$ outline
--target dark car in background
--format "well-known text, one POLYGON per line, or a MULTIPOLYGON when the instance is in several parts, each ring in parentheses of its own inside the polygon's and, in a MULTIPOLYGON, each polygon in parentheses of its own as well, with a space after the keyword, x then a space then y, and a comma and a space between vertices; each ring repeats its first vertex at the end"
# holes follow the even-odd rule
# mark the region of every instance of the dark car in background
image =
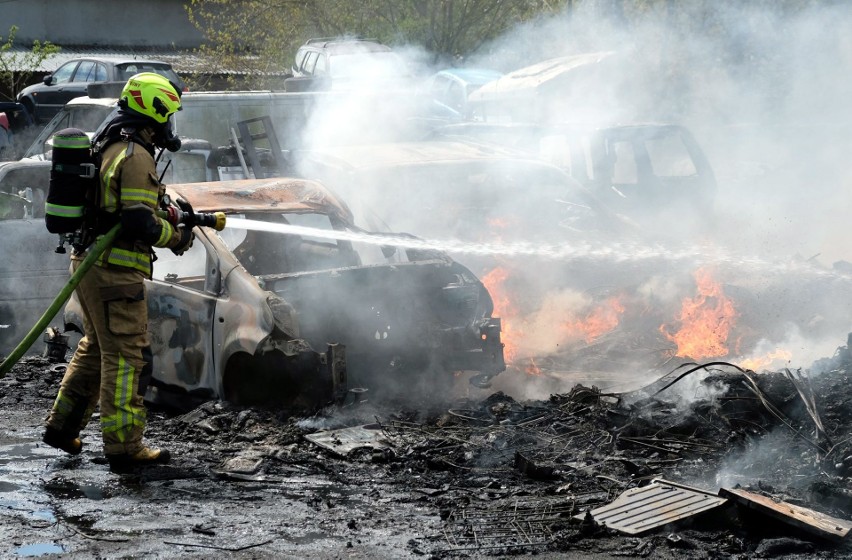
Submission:
POLYGON ((698 227, 707 222, 714 206, 717 186, 714 171, 702 148, 688 129, 680 125, 668 123, 644 123, 598 126, 594 125, 472 122, 453 124, 435 129, 430 136, 435 140, 454 140, 473 141, 516 150, 558 166, 591 192, 609 209, 642 225, 652 225, 664 221, 674 234, 683 233, 682 229, 698 227))
POLYGON ((64 63, 52 73, 45 76, 42 83, 29 86, 19 93, 17 99, 33 116, 38 123, 46 123, 71 99, 87 95, 89 85, 107 82, 125 82, 132 75, 143 72, 152 72, 162 75, 174 83, 182 90, 186 90, 186 85, 168 63, 155 60, 124 58, 95 57, 91 58, 74 58, 64 63))
POLYGON ((285 80, 285 91, 303 91, 337 89, 357 89, 410 87, 412 75, 403 59, 390 47, 373 40, 350 38, 317 38, 309 40, 297 50, 292 70, 293 77, 285 80))

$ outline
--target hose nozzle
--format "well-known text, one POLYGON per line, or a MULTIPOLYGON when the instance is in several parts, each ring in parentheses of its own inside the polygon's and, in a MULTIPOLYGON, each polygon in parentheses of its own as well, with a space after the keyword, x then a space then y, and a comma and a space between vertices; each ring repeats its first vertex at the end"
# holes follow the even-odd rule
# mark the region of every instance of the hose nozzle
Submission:
POLYGON ((175 206, 170 205, 164 210, 159 210, 157 214, 170 222, 174 226, 184 224, 189 227, 201 226, 210 227, 218 231, 222 231, 226 223, 226 216, 224 212, 219 211, 210 213, 187 211, 181 209, 175 206))
POLYGON ((211 227, 217 231, 221 231, 225 228, 226 222, 226 216, 224 212, 218 211, 219 212, 207 213, 195 213, 195 219, 196 223, 195 225, 211 227))

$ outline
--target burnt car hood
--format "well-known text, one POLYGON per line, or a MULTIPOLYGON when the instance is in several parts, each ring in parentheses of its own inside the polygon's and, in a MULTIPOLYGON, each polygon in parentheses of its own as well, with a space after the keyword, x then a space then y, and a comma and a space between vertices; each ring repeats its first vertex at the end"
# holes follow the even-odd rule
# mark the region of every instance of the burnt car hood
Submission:
POLYGON ((293 305, 298 315, 301 336, 316 346, 335 341, 346 345, 350 378, 362 381, 392 369, 421 370, 438 368, 450 371, 473 370, 493 375, 505 368, 499 337, 499 319, 491 318, 493 304, 488 292, 468 269, 445 256, 401 263, 346 267, 320 271, 260 276, 259 280, 266 288, 293 305))

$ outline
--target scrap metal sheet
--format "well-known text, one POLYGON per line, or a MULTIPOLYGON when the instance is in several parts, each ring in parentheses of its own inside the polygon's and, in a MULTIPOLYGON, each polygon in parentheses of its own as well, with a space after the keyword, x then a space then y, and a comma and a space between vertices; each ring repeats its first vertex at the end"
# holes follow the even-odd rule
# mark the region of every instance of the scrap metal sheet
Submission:
MULTIPOLYGON (((605 525, 615 530, 628 534, 636 535, 723 505, 727 502, 725 498, 694 488, 659 479, 644 487, 631 489, 623 493, 610 504, 591 510, 591 515, 597 523, 605 525)), ((582 520, 585 514, 574 516, 582 520)))
POLYGON ((799 506, 782 501, 776 501, 768 497, 741 489, 734 489, 722 488, 719 493, 731 499, 740 504, 780 520, 812 534, 835 541, 844 540, 852 529, 852 522, 836 518, 799 506))
POLYGON ((315 444, 343 456, 358 448, 370 447, 378 450, 391 447, 384 439, 384 433, 379 424, 368 424, 364 425, 334 430, 323 431, 312 434, 306 435, 305 438, 315 444))

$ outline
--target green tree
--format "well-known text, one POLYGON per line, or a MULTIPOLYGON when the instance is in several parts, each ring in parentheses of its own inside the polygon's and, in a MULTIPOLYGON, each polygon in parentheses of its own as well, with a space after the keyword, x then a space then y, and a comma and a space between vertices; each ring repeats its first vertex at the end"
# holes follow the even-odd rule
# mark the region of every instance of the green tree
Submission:
POLYGON ((191 21, 205 34, 207 41, 199 52, 209 65, 207 71, 239 68, 253 76, 248 85, 255 87, 267 87, 289 68, 296 50, 307 38, 327 36, 354 36, 371 37, 392 45, 413 44, 423 47, 437 60, 469 55, 517 23, 560 10, 567 0, 364 0, 357 2, 343 0, 188 0, 187 11, 191 21))
MULTIPOLYGON (((48 57, 59 52, 61 48, 48 41, 42 42, 35 39, 30 50, 22 51, 14 50, 14 41, 18 30, 17 26, 11 25, 7 39, 0 46, 0 97, 7 99, 14 100, 18 92, 28 84, 34 69, 38 68, 48 57)), ((3 41, 2 35, 0 41, 3 41)))

